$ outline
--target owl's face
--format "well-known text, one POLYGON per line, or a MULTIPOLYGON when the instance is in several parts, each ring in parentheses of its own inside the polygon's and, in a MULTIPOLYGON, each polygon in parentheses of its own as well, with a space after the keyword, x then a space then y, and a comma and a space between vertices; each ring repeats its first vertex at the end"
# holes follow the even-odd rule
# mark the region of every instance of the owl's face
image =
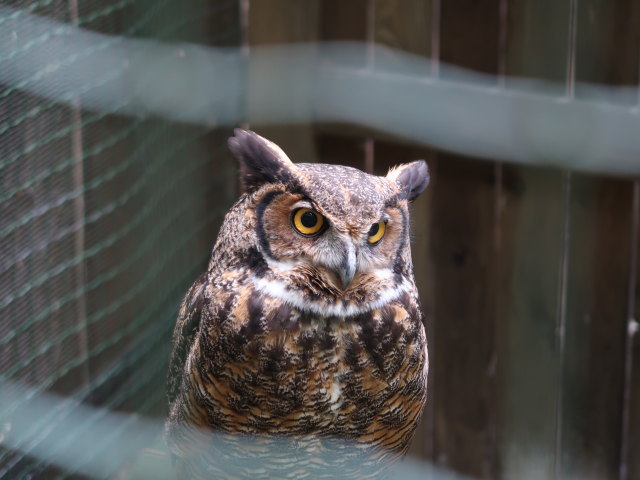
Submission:
POLYGON ((360 305, 381 301, 385 290, 398 293, 404 283, 413 284, 409 245, 408 203, 427 187, 429 171, 422 160, 392 169, 386 177, 370 175, 351 167, 317 164, 293 164, 279 147, 254 133, 237 130, 235 137, 230 139, 230 147, 241 163, 241 173, 246 194, 242 199, 245 203, 248 237, 253 237, 254 246, 269 269, 269 279, 257 283, 270 293, 307 306, 312 302, 318 302, 318 310, 326 311, 326 303, 337 302, 344 305, 357 301, 360 305))
POLYGON ((348 289, 355 277, 375 271, 392 268, 406 236, 406 205, 385 201, 393 198, 394 188, 390 180, 366 174, 354 168, 329 165, 300 164, 296 166, 307 185, 304 193, 285 191, 270 200, 257 220, 264 233, 264 238, 272 259, 285 269, 303 265, 313 266, 324 273, 337 288, 348 289))

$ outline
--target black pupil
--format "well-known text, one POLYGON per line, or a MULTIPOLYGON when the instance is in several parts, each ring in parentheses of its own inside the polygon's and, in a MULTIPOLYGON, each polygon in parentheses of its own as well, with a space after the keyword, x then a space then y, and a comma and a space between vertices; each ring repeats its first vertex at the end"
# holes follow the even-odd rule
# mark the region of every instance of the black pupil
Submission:
POLYGON ((369 231, 369 236, 372 237, 376 235, 378 233, 379 229, 379 223, 375 223, 377 224, 372 225, 369 231))
POLYGON ((315 213, 308 211, 301 216, 300 220, 303 226, 307 228, 313 228, 317 223, 317 217, 315 213))

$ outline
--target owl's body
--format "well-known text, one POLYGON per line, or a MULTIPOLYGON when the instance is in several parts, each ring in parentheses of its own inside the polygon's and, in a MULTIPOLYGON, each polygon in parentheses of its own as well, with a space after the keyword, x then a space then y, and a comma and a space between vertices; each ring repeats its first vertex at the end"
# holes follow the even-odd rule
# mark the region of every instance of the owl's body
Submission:
POLYGON ((279 148, 251 132, 238 131, 229 144, 240 161, 246 192, 225 217, 207 272, 198 279, 184 299, 174 334, 174 347, 169 374, 170 415, 167 424, 167 438, 183 478, 366 478, 379 476, 387 465, 405 452, 419 418, 426 395, 427 356, 426 339, 413 276, 408 241, 407 203, 427 186, 426 164, 418 162, 391 172, 388 177, 376 177, 348 167, 291 163, 279 148))

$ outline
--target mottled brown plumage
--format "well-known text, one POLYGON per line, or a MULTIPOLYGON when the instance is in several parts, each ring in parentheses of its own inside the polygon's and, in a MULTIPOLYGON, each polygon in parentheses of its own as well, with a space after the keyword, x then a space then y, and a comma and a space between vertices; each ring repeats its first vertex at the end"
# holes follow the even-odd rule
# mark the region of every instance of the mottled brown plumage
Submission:
POLYGON ((371 176, 351 167, 315 164, 293 164, 277 146, 252 132, 238 130, 228 143, 240 162, 245 193, 229 211, 222 226, 207 271, 194 283, 183 301, 174 333, 174 345, 168 379, 170 413, 166 426, 168 442, 182 478, 372 478, 382 474, 387 466, 405 452, 421 413, 426 393, 427 358, 426 339, 412 271, 409 243, 408 204, 428 185, 427 165, 420 161, 394 168, 386 177, 371 176), (296 212, 308 212, 302 226, 293 219, 296 212), (301 233, 314 223, 323 227, 313 234, 301 233))

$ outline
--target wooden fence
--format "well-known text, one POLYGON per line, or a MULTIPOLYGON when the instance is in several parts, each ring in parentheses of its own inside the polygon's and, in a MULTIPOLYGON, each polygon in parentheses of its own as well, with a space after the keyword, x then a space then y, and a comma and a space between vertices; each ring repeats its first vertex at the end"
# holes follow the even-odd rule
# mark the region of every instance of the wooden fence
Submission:
MULTIPOLYGON (((413 250, 416 275, 426 313, 430 352, 429 400, 410 453, 475 478, 640 480, 640 338, 637 334, 640 180, 602 176, 464 157, 395 139, 354 125, 325 124, 257 125, 248 101, 247 122, 254 129, 281 145, 293 160, 347 164, 381 174, 397 163, 425 157, 431 169, 431 186, 413 206, 413 250)), ((2 84, 0 99, 0 161, 2 261, 0 268, 0 374, 110 408, 156 413, 165 407, 160 372, 165 365, 171 327, 179 297, 204 265, 224 209, 235 199, 234 167, 224 144, 230 132, 154 118, 134 119, 114 112, 86 112, 77 101, 68 107, 2 84)), ((139 0, 114 2, 9 1, 5 4, 103 33, 225 46, 252 46, 334 40, 353 40, 386 45, 430 59, 427 76, 446 79, 445 62, 494 76, 496 89, 507 91, 514 76, 554 80, 566 102, 585 96, 581 83, 638 86, 640 66, 640 2, 627 0, 247 0, 178 2, 139 0)), ((21 454, 0 450, 0 478, 20 478, 45 471, 21 454)), ((375 54, 364 54, 359 69, 376 69, 375 54)), ((267 79, 253 75, 250 60, 248 87, 267 79)))
MULTIPOLYGON (((401 142, 351 125, 253 125, 249 111, 250 126, 280 144, 294 160, 347 164, 383 174, 391 164, 425 157, 432 172, 431 186, 413 207, 413 250, 416 274, 426 312, 431 361, 428 404, 411 452, 447 468, 479 478, 539 478, 640 479, 640 337, 635 334, 637 305, 639 300, 637 251, 640 208, 640 182, 633 179, 608 177, 463 157, 401 142)), ((612 2, 601 0, 397 0, 276 0, 244 2, 249 46, 331 40, 354 40, 379 43, 430 58, 430 76, 439 77, 442 62, 494 75, 496 89, 509 89, 510 77, 529 77, 554 80, 568 102, 583 95, 580 81, 608 85, 637 85, 640 53, 640 4, 631 0, 612 2)), ((364 67, 375 68, 375 58, 363 58, 364 67)))

